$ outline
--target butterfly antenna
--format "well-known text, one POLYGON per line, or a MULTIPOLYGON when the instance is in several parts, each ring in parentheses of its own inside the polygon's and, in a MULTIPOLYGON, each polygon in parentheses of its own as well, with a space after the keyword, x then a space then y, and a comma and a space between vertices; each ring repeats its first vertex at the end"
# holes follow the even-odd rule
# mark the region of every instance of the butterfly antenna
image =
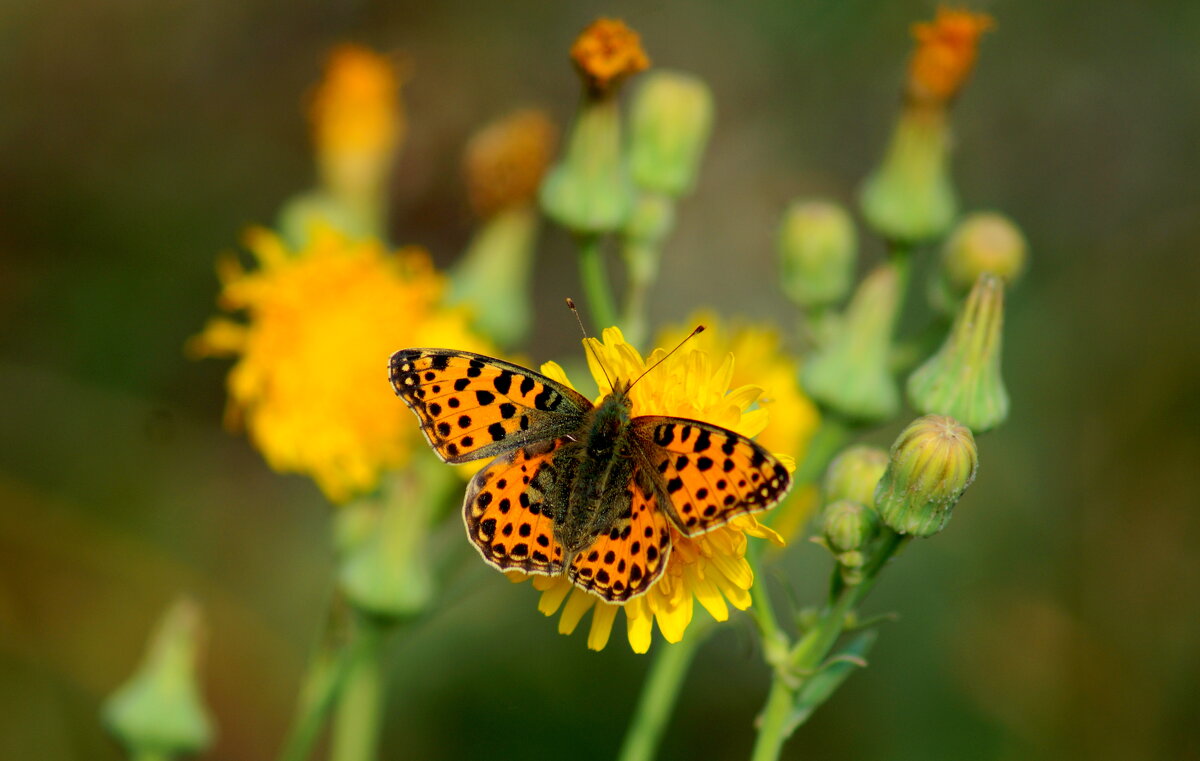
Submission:
POLYGON ((630 384, 629 389, 677 351, 692 338, 705 330, 705 326, 699 324, 694 330, 665 355, 642 373, 630 384))
MULTIPOLYGON (((592 346, 590 342, 585 341, 585 345, 590 349, 595 359, 611 388, 615 388, 612 380, 608 373, 600 356, 592 346)), ((566 300, 567 307, 571 310, 575 317, 583 335, 584 339, 589 338, 573 299, 568 297, 566 300)))

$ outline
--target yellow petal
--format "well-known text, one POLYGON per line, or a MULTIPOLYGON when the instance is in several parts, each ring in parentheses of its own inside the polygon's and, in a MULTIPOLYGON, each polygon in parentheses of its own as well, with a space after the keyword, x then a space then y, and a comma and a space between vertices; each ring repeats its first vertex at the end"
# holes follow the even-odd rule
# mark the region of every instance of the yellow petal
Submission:
POLYGON ((572 590, 572 585, 560 579, 560 582, 544 590, 539 600, 538 610, 547 616, 552 616, 560 607, 566 598, 568 593, 572 590))
POLYGON ((635 653, 642 654, 648 652, 652 639, 653 616, 648 609, 643 597, 638 598, 624 605, 627 622, 627 635, 631 648, 635 653))
POLYGON ((597 651, 602 650, 606 645, 609 639, 616 615, 621 606, 598 602, 595 606, 587 645, 589 649, 597 651))
POLYGON ((558 624, 558 633, 563 634, 572 634, 585 613, 592 608, 597 598, 591 596, 580 589, 574 588, 564 608, 558 624))

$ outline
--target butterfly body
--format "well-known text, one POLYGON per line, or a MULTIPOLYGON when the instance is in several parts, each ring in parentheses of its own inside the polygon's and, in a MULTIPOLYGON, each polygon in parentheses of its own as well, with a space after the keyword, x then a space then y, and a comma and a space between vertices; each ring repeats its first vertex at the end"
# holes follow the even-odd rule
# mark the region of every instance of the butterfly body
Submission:
POLYGON ((619 384, 597 404, 568 387, 534 371, 493 358, 446 349, 406 349, 393 354, 388 372, 395 391, 417 415, 428 442, 445 461, 456 463, 490 456, 497 458, 470 481, 462 508, 468 536, 485 560, 499 569, 546 575, 566 574, 575 585, 612 602, 623 602, 647 591, 663 573, 672 550, 671 533, 695 536, 722 525, 734 516, 766 509, 781 499, 791 482, 786 469, 757 443, 732 431, 698 421, 664 416, 634 416, 628 384, 619 384))

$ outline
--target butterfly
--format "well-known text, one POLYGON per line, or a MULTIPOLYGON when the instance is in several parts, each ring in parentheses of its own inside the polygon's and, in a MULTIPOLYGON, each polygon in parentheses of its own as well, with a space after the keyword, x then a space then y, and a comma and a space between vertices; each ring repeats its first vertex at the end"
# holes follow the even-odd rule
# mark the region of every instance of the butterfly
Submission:
POLYGON ((551 576, 565 574, 573 584, 609 602, 621 603, 647 592, 663 574, 672 550, 671 529, 691 538, 723 525, 738 515, 765 510, 781 500, 790 486, 790 475, 780 461, 753 440, 729 430, 696 420, 654 415, 632 416, 631 382, 618 382, 597 405, 569 387, 532 370, 495 358, 451 349, 416 348, 397 351, 390 358, 389 379, 395 391, 417 416, 427 441, 445 462, 456 464, 489 457, 496 458, 470 480, 462 508, 468 537, 486 561, 499 569, 551 576))

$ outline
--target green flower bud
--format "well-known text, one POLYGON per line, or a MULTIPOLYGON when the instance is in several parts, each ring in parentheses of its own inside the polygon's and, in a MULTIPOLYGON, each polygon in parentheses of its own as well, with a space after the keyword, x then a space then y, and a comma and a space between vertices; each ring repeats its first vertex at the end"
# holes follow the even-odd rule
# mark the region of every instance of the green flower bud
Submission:
POLYGON ((859 286, 836 332, 805 365, 802 375, 803 385, 813 399, 848 417, 863 421, 880 421, 894 416, 900 406, 900 394, 889 368, 890 343, 900 299, 900 277, 895 265, 885 263, 871 272, 859 286))
POLYGON ((109 731, 135 755, 166 757, 203 751, 211 744, 213 736, 212 723, 201 701, 196 678, 196 668, 202 632, 201 612, 196 602, 185 599, 176 602, 165 614, 151 638, 143 662, 134 676, 109 697, 102 707, 102 719, 109 731))
POLYGON ((1023 273, 1027 256, 1027 244, 1019 228, 1005 216, 994 212, 976 212, 966 216, 955 228, 942 249, 942 266, 944 275, 952 290, 957 293, 964 293, 972 287, 983 273, 995 274, 1006 286, 1012 284, 1023 273))
POLYGON ((473 328, 505 348, 517 345, 527 334, 532 320, 530 290, 530 281, 538 224, 536 212, 530 205, 506 207, 487 218, 470 243, 464 255, 451 272, 448 300, 450 304, 466 304, 472 311, 473 328))
POLYGON ((860 503, 845 499, 834 502, 825 507, 823 533, 828 546, 836 553, 860 552, 875 535, 878 529, 878 520, 874 511, 860 503))
POLYGON ((948 170, 949 132, 945 113, 939 109, 910 108, 904 111, 898 121, 889 147, 881 166, 866 180, 861 195, 862 211, 869 225, 887 239, 915 243, 938 237, 949 227, 956 213, 957 203, 948 170))
POLYGON ((870 507, 874 507, 874 495, 875 489, 886 468, 888 461, 888 453, 881 448, 860 445, 848 448, 836 457, 827 469, 823 485, 824 501, 830 503, 841 500, 849 500, 870 507))
POLYGON ((678 72, 658 71, 646 76, 632 103, 631 124, 630 164, 635 183, 644 190, 678 198, 692 190, 703 152, 710 134, 713 118, 713 98, 705 82, 694 76, 678 72))
POLYGON ((857 236, 853 220, 843 207, 827 200, 794 201, 786 212, 779 232, 778 243, 782 274, 781 284, 786 294, 801 307, 820 307, 832 305, 844 298, 851 288, 857 251, 857 236))
POLYGON ((620 116, 616 98, 586 99, 568 137, 565 156, 547 173, 540 190, 541 205, 547 215, 566 228, 578 234, 596 234, 620 229, 627 218, 633 205, 634 191, 621 155, 621 139, 620 116))
POLYGON ((942 530, 950 518, 952 510, 963 492, 975 478, 978 461, 976 445, 970 430, 949 416, 927 415, 916 420, 903 430, 891 448, 888 467, 875 492, 875 504, 882 521, 897 533, 928 537, 942 530))
POLYGON ((908 397, 914 408, 925 414, 934 413, 953 416, 978 434, 994 428, 1006 419, 1009 408, 1009 398, 1001 376, 1000 360, 1001 354, 1004 289, 998 277, 988 274, 981 274, 958 315, 942 347, 909 377, 907 385, 908 397))

